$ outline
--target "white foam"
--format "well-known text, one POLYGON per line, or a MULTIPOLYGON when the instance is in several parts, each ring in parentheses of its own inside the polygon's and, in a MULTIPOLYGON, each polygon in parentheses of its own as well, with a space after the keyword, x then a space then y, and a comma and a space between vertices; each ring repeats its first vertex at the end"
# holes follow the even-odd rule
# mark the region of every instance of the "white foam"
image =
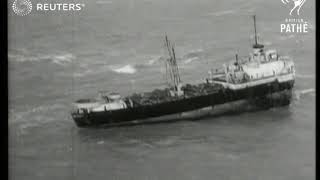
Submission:
POLYGON ((65 65, 70 63, 76 57, 72 54, 70 53, 67 53, 63 54, 59 54, 39 55, 32 56, 32 55, 13 54, 8 54, 8 58, 11 59, 16 62, 38 62, 46 60, 48 60, 53 63, 60 65, 65 65))
POLYGON ((169 137, 169 138, 161 140, 157 142, 155 142, 156 145, 163 146, 168 146, 176 144, 178 139, 177 137, 169 137))
POLYGON ((185 62, 182 63, 187 64, 188 64, 194 61, 200 59, 197 57, 192 57, 194 58, 189 58, 183 61, 185 62))
POLYGON ((29 133, 31 128, 38 127, 56 120, 57 120, 58 113, 61 117, 64 116, 60 113, 64 111, 66 107, 64 105, 60 104, 46 104, 48 105, 39 106, 28 109, 24 111, 17 111, 13 109, 10 110, 8 124, 13 125, 18 128, 20 134, 25 134, 29 133), (48 113, 53 113, 49 115, 48 114, 48 113))
POLYGON ((119 73, 128 74, 132 74, 136 73, 137 70, 131 65, 125 65, 125 66, 118 68, 112 69, 112 71, 119 73))
MULTIPOLYGON (((62 109, 65 107, 61 104, 48 104, 48 105, 33 107, 34 108, 30 108, 25 111, 20 112, 16 112, 14 109, 10 109, 9 118, 9 123, 18 123, 24 121, 26 121, 25 117, 31 115, 39 114, 47 112, 50 112, 58 109, 62 109)), ((34 120, 36 120, 35 118, 34 120)), ((43 121, 42 119, 41 121, 43 121)))
POLYGON ((295 91, 295 95, 297 96, 295 96, 297 99, 298 101, 300 99, 301 95, 303 95, 315 93, 315 89, 314 88, 311 88, 307 89, 299 90, 295 91))
POLYGON ((315 92, 315 89, 311 88, 309 89, 305 89, 300 91, 300 94, 307 94, 315 92))
POLYGON ((104 144, 104 143, 103 139, 102 141, 98 141, 97 144, 100 145, 104 144))
POLYGON ((29 57, 21 55, 12 54, 8 54, 8 58, 11 59, 16 62, 33 62, 41 60, 37 57, 31 57, 33 56, 29 57))
POLYGON ((70 54, 66 54, 62 55, 56 55, 52 56, 52 62, 60 65, 65 65, 67 63, 71 63, 74 58, 75 58, 74 55, 70 54))
POLYGON ((159 61, 161 58, 161 56, 156 56, 158 57, 155 57, 151 59, 147 62, 147 65, 152 65, 159 61))

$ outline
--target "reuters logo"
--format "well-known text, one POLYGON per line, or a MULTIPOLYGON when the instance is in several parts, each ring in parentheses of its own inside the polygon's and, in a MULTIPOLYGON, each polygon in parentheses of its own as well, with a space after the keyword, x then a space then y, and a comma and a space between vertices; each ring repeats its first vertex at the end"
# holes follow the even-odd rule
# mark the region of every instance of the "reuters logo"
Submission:
MULTIPOLYGON (((34 6, 34 11, 39 12, 72 12, 81 11, 85 6, 85 4, 83 3, 35 3, 34 6)), ((12 8, 15 14, 19 16, 25 16, 31 13, 33 6, 30 0, 14 0, 13 5, 12 3, 12 8)))
POLYGON ((12 7, 15 14, 16 14, 20 16, 24 16, 29 14, 32 10, 32 5, 30 1, 31 0, 15 0, 13 3, 12 7))

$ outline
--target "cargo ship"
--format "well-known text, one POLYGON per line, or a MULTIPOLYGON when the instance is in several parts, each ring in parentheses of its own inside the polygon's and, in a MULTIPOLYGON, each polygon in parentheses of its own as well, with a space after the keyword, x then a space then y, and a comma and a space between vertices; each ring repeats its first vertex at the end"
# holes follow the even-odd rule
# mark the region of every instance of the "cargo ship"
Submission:
POLYGON ((151 92, 137 93, 124 97, 117 93, 112 93, 100 92, 98 99, 79 99, 73 103, 74 109, 70 114, 78 127, 88 127, 129 122, 134 122, 140 120, 148 121, 149 118, 162 117, 168 115, 179 114, 203 108, 210 107, 215 111, 213 107, 241 100, 253 100, 263 105, 270 106, 275 104, 284 105, 289 105, 291 100, 292 90, 295 80, 295 68, 293 60, 288 57, 279 55, 275 49, 265 50, 263 44, 258 43, 256 28, 256 19, 253 15, 255 41, 252 47, 253 50, 249 57, 239 59, 237 54, 233 62, 223 64, 221 68, 209 71, 208 76, 202 83, 196 84, 183 84, 180 78, 178 65, 175 52, 174 47, 165 35, 165 47, 168 54, 167 58, 165 59, 166 75, 168 82, 168 87, 163 89, 157 89, 151 92))

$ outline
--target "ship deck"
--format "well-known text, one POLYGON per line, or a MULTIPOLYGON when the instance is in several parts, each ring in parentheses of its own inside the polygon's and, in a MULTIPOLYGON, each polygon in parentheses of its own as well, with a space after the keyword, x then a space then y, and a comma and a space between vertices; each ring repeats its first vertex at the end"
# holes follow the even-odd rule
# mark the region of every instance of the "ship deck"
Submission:
POLYGON ((184 85, 181 89, 184 91, 184 95, 180 96, 171 96, 170 94, 170 90, 169 88, 163 89, 157 89, 151 92, 140 93, 136 93, 130 96, 127 96, 126 99, 130 99, 133 103, 133 106, 139 106, 156 104, 160 103, 173 101, 181 99, 189 98, 204 95, 211 94, 218 91, 223 88, 222 86, 218 84, 206 83, 203 83, 195 85, 188 84, 184 85))

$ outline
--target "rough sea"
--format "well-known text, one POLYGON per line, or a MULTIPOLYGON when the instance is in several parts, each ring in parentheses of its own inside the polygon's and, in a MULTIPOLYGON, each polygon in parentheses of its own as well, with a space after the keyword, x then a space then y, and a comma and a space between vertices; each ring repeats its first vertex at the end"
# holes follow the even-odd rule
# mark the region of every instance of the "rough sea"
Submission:
MULTIPOLYGON (((300 12, 300 17, 309 22, 308 33, 280 33, 280 24, 289 17, 290 5, 285 6, 280 0, 267 1, 263 0, 231 0, 227 1, 207 0, 79 0, 76 2, 85 3, 83 10, 76 12, 42 12, 32 11, 29 15, 22 17, 14 15, 9 1, 9 140, 9 177, 13 180, 42 180, 73 179, 81 180, 120 179, 152 180, 175 179, 254 180, 310 180, 315 178, 315 0, 307 0, 300 12), (100 90, 120 93, 124 95, 165 87, 165 69, 161 59, 165 53, 163 45, 165 34, 174 42, 183 83, 197 83, 203 81, 208 71, 234 59, 236 52, 241 57, 248 56, 253 42, 253 14, 257 15, 257 29, 260 41, 269 49, 277 49, 281 55, 293 57, 296 67, 296 81, 291 105, 263 110, 203 117, 195 120, 183 120, 172 123, 146 124, 140 125, 93 129, 79 129, 70 117, 71 103, 78 98, 95 97, 100 90)), ((63 2, 59 0, 51 0, 46 2, 63 2)))

